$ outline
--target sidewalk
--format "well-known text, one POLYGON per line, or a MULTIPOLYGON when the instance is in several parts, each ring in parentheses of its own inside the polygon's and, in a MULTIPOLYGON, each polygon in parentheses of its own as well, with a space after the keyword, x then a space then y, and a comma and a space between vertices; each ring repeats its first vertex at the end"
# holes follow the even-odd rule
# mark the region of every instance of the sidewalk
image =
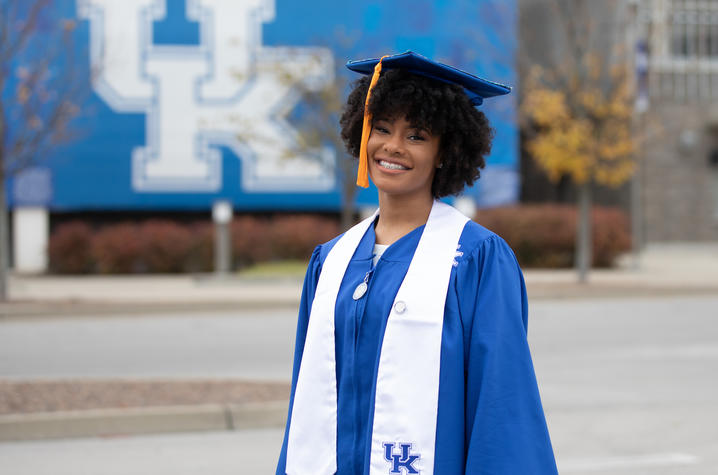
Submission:
POLYGON ((543 298, 622 296, 656 296, 670 294, 701 294, 718 295, 718 243, 678 243, 676 244, 655 244, 645 249, 637 262, 632 255, 626 255, 619 259, 617 267, 612 269, 596 269, 591 271, 588 284, 578 284, 575 270, 528 270, 524 272, 530 299, 543 298))
MULTIPOLYGON (((276 307, 294 307, 298 305, 302 286, 301 277, 249 278, 238 276, 219 277, 206 275, 73 276, 11 276, 9 286, 10 302, 0 304, 0 316, 67 315, 150 312, 154 311, 169 312, 204 310, 222 310, 276 307)), ((541 270, 527 269, 524 273, 530 299, 642 296, 683 293, 690 294, 718 294, 718 243, 704 244, 651 245, 642 255, 637 268, 631 255, 621 258, 618 268, 592 270, 587 284, 578 284, 575 271, 569 269, 555 270, 541 270)))
POLYGON ((200 310, 227 310, 238 309, 298 307, 303 284, 300 278, 244 278, 230 275, 223 277, 206 274, 202 275, 47 276, 11 276, 9 283, 9 301, 0 305, 0 317, 23 316, 60 316, 115 313, 124 314, 159 312, 188 312, 200 310))
POLYGON ((0 443, 13 441, 86 437, 114 437, 131 435, 161 433, 257 429, 282 427, 286 421, 289 383, 265 383, 245 381, 153 381, 129 380, 110 381, 78 380, 64 381, 0 382, 0 443))

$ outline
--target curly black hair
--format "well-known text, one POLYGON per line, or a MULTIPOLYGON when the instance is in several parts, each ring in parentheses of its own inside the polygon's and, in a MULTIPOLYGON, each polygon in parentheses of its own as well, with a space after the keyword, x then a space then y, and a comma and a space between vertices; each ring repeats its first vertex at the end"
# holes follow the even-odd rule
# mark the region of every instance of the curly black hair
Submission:
MULTIPOLYGON (((370 97, 369 110, 374 118, 394 118, 403 116, 414 127, 426 130, 433 135, 440 136, 439 154, 443 167, 436 170, 432 185, 432 196, 437 199, 446 196, 459 194, 466 186, 471 186, 480 176, 480 169, 485 167, 485 156, 489 154, 494 133, 485 115, 473 106, 462 87, 414 74, 402 69, 383 71, 370 97)), ((359 154, 365 101, 371 77, 365 76, 355 82, 340 120, 341 136, 349 153, 356 158, 359 154)))

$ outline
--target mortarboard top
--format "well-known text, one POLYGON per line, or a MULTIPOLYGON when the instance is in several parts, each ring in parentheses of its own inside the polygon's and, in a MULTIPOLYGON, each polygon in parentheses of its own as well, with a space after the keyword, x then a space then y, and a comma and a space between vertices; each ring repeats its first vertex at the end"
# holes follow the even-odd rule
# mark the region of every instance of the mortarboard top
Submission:
POLYGON ((466 72, 441 63, 436 62, 411 51, 403 53, 394 55, 387 55, 380 58, 353 61, 349 61, 346 66, 353 71, 372 76, 365 101, 362 136, 360 145, 359 162, 357 177, 357 185, 365 188, 368 187, 368 168, 367 145, 371 129, 371 115, 368 108, 372 91, 379 79, 382 68, 391 69, 404 69, 412 73, 443 82, 461 85, 473 105, 477 106, 483 103, 484 98, 507 94, 511 91, 510 87, 480 78, 466 72))
MULTIPOLYGON (((482 105, 483 99, 509 93, 512 89, 507 86, 481 78, 448 65, 437 62, 411 51, 383 57, 381 61, 383 69, 404 69, 410 72, 443 82, 456 84, 463 87, 473 105, 482 105)), ((353 61, 349 61, 346 65, 348 69, 363 74, 369 75, 373 74, 375 66, 380 62, 378 58, 353 61)))

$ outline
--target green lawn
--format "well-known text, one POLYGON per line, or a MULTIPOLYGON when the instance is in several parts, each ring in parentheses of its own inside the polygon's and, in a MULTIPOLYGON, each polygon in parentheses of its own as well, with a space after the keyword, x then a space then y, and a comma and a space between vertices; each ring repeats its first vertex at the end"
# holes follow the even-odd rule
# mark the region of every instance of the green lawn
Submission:
POLYGON ((306 271, 308 261, 300 260, 287 260, 285 261, 275 261, 262 263, 243 269, 239 273, 239 277, 264 278, 303 277, 306 271))

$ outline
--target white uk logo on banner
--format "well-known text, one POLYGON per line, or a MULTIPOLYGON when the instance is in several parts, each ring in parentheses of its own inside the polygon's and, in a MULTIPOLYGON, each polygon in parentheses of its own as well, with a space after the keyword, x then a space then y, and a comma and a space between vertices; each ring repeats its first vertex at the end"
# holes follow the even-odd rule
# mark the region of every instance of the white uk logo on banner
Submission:
POLYGON ((94 70, 99 71, 93 89, 116 112, 146 114, 146 145, 132 150, 132 187, 138 191, 214 191, 220 188, 222 180, 222 164, 219 146, 229 147, 241 160, 242 186, 246 191, 320 191, 334 187, 334 153, 331 148, 309 151, 297 147, 297 131, 284 119, 301 99, 301 92, 319 90, 333 80, 333 60, 330 50, 322 48, 266 47, 262 45, 261 25, 275 18, 274 0, 186 0, 186 18, 200 24, 200 45, 153 45, 152 23, 166 17, 166 0, 77 0, 79 16, 90 21, 90 59, 94 70))

